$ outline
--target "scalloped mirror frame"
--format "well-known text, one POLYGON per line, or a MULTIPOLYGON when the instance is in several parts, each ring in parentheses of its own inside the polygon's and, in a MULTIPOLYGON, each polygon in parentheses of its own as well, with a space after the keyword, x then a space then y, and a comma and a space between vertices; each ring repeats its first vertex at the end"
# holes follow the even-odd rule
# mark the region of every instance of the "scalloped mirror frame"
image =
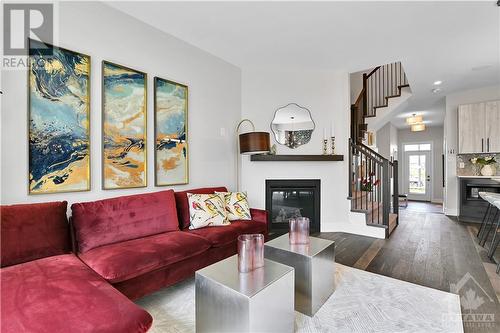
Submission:
POLYGON ((310 140, 315 127, 315 123, 312 117, 310 110, 295 103, 290 103, 275 110, 273 119, 270 125, 271 130, 274 134, 274 138, 276 142, 289 148, 294 149, 300 146, 307 144, 310 140), (290 120, 289 122, 285 122, 286 118, 290 120))

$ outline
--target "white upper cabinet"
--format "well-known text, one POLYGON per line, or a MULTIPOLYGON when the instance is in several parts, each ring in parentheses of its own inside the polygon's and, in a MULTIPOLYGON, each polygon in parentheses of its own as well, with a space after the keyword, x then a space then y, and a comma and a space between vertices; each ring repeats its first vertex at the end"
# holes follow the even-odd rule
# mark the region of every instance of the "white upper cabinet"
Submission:
POLYGON ((484 148, 485 142, 484 143, 485 131, 485 107, 484 103, 462 105, 460 105, 458 112, 458 125, 459 129, 458 133, 459 147, 459 153, 477 153, 484 152, 484 148))
POLYGON ((500 101, 493 101, 491 102, 486 102, 485 105, 486 129, 486 141, 487 139, 486 148, 487 152, 500 153, 500 101))
POLYGON ((464 105, 460 105, 458 111, 458 129, 459 153, 477 153, 500 152, 500 101, 494 101, 490 102, 484 102, 464 105))

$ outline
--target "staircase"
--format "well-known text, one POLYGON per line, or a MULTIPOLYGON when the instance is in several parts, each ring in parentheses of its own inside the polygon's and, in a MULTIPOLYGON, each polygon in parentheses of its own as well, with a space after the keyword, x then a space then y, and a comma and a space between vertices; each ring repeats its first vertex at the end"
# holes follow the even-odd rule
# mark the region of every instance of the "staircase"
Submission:
POLYGON ((390 98, 401 97, 403 88, 409 87, 406 75, 400 62, 397 62, 376 67, 368 74, 363 74, 363 87, 355 103, 351 105, 351 138, 356 142, 363 142, 365 138, 365 134, 368 129, 367 119, 377 117, 377 110, 388 107, 390 98))
POLYGON ((385 238, 388 238, 399 223, 398 170, 398 162, 388 160, 364 144, 365 138, 368 128, 368 119, 377 117, 377 110, 387 107, 391 98, 401 97, 403 89, 409 86, 405 73, 400 62, 396 62, 377 67, 367 74, 363 74, 363 88, 355 103, 351 107, 351 137, 349 141, 349 194, 348 198, 351 202, 351 212, 364 214, 367 226, 385 229, 385 238))

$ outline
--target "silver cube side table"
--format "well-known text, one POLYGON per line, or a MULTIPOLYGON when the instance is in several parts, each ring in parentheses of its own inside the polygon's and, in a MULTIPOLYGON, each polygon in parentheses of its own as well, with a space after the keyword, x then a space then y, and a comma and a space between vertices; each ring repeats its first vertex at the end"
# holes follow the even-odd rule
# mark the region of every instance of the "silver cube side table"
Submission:
POLYGON ((248 273, 239 273, 237 265, 237 255, 236 255, 195 272, 195 294, 196 332, 294 332, 294 268, 265 259, 265 266, 248 273))
POLYGON ((309 316, 313 316, 335 290, 335 242, 314 237, 310 237, 310 244, 306 245, 289 245, 289 235, 285 234, 265 244, 265 258, 290 266, 295 267, 295 309, 300 312, 309 316))

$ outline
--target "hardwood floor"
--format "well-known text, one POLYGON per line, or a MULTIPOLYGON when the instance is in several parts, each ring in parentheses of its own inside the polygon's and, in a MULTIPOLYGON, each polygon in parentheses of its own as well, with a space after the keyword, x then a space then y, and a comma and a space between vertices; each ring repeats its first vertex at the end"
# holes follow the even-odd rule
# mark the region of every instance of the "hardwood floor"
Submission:
POLYGON ((436 207, 423 207, 421 202, 411 208, 411 202, 408 209, 401 209, 399 225, 388 240, 383 240, 343 233, 321 233, 316 236, 336 241, 336 261, 342 264, 440 290, 460 294, 465 332, 500 332, 500 303, 493 286, 500 286, 500 278, 494 271, 491 264, 484 254, 484 250, 478 245, 475 236, 479 225, 458 222, 440 213, 436 213, 436 207))

